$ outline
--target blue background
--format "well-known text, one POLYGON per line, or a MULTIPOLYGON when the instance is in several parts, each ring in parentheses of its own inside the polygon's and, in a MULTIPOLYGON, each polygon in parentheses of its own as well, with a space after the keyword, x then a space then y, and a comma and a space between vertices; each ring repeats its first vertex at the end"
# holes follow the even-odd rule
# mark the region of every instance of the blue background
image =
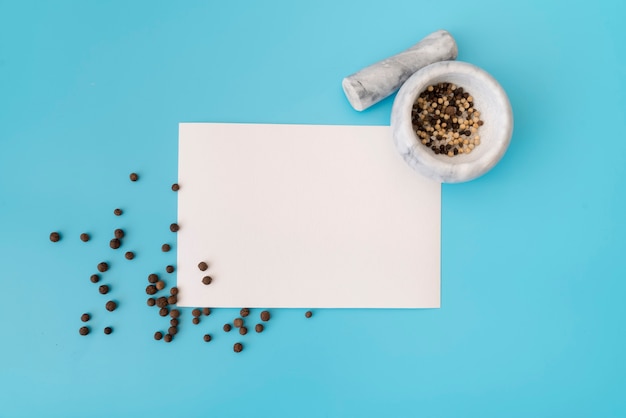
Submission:
POLYGON ((626 163, 626 39, 624 2, 616 1, 342 1, 186 2, 0 1, 0 417, 218 416, 311 417, 626 417, 626 263, 626 163), (176 219, 176 195, 168 189, 177 178, 177 127, 184 121, 385 125, 389 122, 392 97, 360 114, 349 106, 340 87, 342 77, 412 45, 428 33, 444 27, 458 39, 459 58, 488 70, 508 92, 516 118, 510 151, 490 173, 472 183, 442 186, 442 309, 432 310, 317 310, 308 321, 301 310, 275 310, 264 334, 223 334, 220 325, 236 316, 236 310, 219 309, 194 328, 189 310, 183 310, 181 332, 170 345, 152 340, 153 331, 165 329, 165 321, 145 305, 146 275, 175 262, 175 252, 161 253, 160 244, 175 241, 167 226, 176 219), (111 314, 89 278, 98 262, 108 260, 112 267, 104 276, 121 307, 111 314), (138 253, 132 262, 107 247, 116 226, 127 229, 125 247, 138 253), (92 335, 79 337, 80 314, 92 312, 92 335), (65 233, 63 241, 52 245, 47 236, 53 229, 65 233), (232 353, 232 344, 239 339, 246 345, 243 354, 232 353), (81 231, 93 234, 88 244, 77 239, 81 231), (140 183, 127 180, 131 170, 141 174, 140 183), (118 219, 111 212, 116 206, 127 211, 118 219), (201 340, 206 331, 215 336, 209 345, 201 340), (116 329, 109 337, 101 332, 108 324, 116 329))

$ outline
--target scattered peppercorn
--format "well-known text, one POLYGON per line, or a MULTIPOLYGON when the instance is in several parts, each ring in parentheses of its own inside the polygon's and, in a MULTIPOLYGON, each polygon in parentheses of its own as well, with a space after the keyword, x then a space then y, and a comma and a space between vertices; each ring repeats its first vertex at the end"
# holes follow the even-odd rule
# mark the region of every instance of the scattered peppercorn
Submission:
POLYGON ((171 318, 178 318, 180 315, 180 311, 177 309, 172 309, 170 313, 171 318))
POLYGON ((157 290, 162 290, 164 289, 166 285, 164 281, 160 280, 158 282, 157 280, 156 286, 157 290))
POLYGON ((179 320, 175 318, 174 318, 170 320, 170 325, 173 326, 177 327, 179 324, 179 320))
POLYGON ((117 228, 119 229, 115 229, 114 234, 115 238, 121 239, 124 238, 125 234, 125 232, 121 229, 117 228))
POLYGON ((90 237, 87 233, 82 233, 80 236, 81 241, 85 242, 89 241, 90 237))
POLYGON ((130 180, 134 182, 138 180, 139 177, 138 176, 136 173, 131 173, 129 177, 130 177, 130 180))
POLYGON ((204 278, 203 276, 202 282, 203 284, 208 285, 212 283, 212 278, 209 276, 205 276, 204 278))
POLYGON ((243 345, 240 343, 235 343, 233 348, 236 353, 238 353, 242 351, 243 349, 243 345))
POLYGON ((81 320, 82 322, 86 322, 90 320, 90 315, 87 313, 85 313, 81 315, 81 320))
POLYGON ((203 308, 203 313, 205 316, 209 316, 211 312, 210 308, 203 308))
POLYGON ((226 332, 230 332, 232 328, 230 324, 226 324, 223 326, 223 330, 226 332))
POLYGON ((177 303, 177 297, 175 296, 169 296, 167 299, 168 304, 173 305, 177 303))
POLYGON ((265 327, 261 324, 256 324, 255 326, 255 330, 258 334, 259 333, 263 332, 264 328, 265 327))
POLYGON ((153 273, 148 276, 148 281, 153 284, 158 282, 158 275, 153 273))
POLYGON ((246 317, 248 316, 250 312, 249 308, 242 308, 240 311, 240 316, 242 317, 246 317))
POLYGON ((162 332, 155 332, 154 337, 155 340, 160 340, 164 337, 163 336, 162 332))
POLYGON ((100 262, 97 267, 98 271, 102 272, 106 272, 107 271, 109 267, 107 263, 105 262, 100 262))
POLYGON ((270 319, 270 315, 269 311, 262 311, 260 315, 261 320, 265 322, 269 321, 270 319))
POLYGON ((108 301, 105 306, 106 309, 111 312, 115 310, 117 307, 117 306, 116 302, 112 301, 108 301))
POLYGON ((156 306, 160 308, 164 308, 169 305, 166 297, 160 297, 156 299, 156 306))
POLYGON ((50 240, 53 242, 58 242, 61 238, 60 234, 57 232, 52 232, 50 235, 50 240))
POLYGON ((161 248, 162 252, 169 252, 171 250, 171 246, 168 244, 163 244, 161 248))
POLYGON ((146 294, 151 295, 153 295, 157 293, 157 289, 156 286, 152 285, 148 285, 146 288, 146 294))
POLYGON ((179 184, 175 183, 171 186, 171 189, 176 192, 180 189, 179 184))
POLYGON ((170 265, 166 266, 166 272, 169 273, 173 273, 175 269, 174 266, 170 265))
POLYGON ((109 244, 111 249, 117 249, 121 246, 121 242, 119 239, 115 238, 114 238, 112 239, 111 239, 109 244))
POLYGON ((172 336, 177 334, 178 330, 177 327, 173 326, 172 326, 168 328, 168 333, 172 335, 172 336))
POLYGON ((93 283, 98 283, 100 279, 99 275, 95 274, 94 274, 90 276, 90 281, 93 283))
POLYGON ((247 328, 243 326, 239 328, 239 333, 242 335, 246 335, 247 333, 247 328))
POLYGON ((233 323, 235 327, 239 328, 244 325, 242 324, 244 323, 242 318, 236 318, 233 323))
POLYGON ((177 295, 178 293, 178 288, 175 286, 170 289, 170 293, 173 297, 173 295, 177 295))
POLYGON ((310 318, 312 317, 312 313, 311 311, 307 311, 306 313, 305 311, 305 316, 306 318, 310 318))
POLYGON ((111 334, 113 330, 111 327, 105 327, 104 329, 104 333, 107 335, 111 334))
POLYGON ((125 257, 127 260, 131 260, 134 259, 135 255, 133 252, 130 251, 125 253, 125 257))
POLYGON ((200 323, 200 319, 198 317, 194 317, 192 320, 192 322, 194 325, 198 325, 200 323))
POLYGON ((114 210, 114 214, 117 216, 121 216, 123 212, 121 209, 117 208, 114 210))
POLYGON ((201 314, 201 310, 196 308, 192 310, 192 316, 197 317, 199 317, 201 314))
POLYGON ((206 342, 210 342, 212 338, 211 339, 211 335, 207 334, 206 333, 203 337, 203 340, 206 342))
POLYGON ((155 306, 156 302, 157 301, 153 298, 148 298, 147 301, 147 305, 151 307, 154 306, 155 306))
POLYGON ((109 286, 107 285, 102 285, 100 286, 99 287, 99 293, 105 295, 103 294, 107 294, 109 291, 109 286))
POLYGON ((169 312, 168 308, 166 307, 162 307, 159 311, 159 315, 163 317, 167 316, 169 312))
POLYGON ((200 262, 198 265, 199 270, 204 271, 206 271, 208 268, 208 264, 205 262, 200 262))
POLYGON ((176 223, 172 223, 170 226, 170 230, 171 232, 175 232, 179 231, 180 228, 178 224, 176 223))
POLYGON ((164 341, 167 343, 171 342, 173 340, 173 336, 169 333, 164 336, 164 341))
POLYGON ((89 327, 84 326, 79 329, 79 331, 80 335, 84 336, 88 334, 89 334, 90 330, 89 327))

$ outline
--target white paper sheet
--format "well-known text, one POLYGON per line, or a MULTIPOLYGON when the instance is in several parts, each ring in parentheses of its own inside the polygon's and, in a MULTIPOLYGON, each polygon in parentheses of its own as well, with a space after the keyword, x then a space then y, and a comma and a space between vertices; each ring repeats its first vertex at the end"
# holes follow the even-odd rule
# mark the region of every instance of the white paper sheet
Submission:
POLYGON ((180 230, 177 236, 179 305, 200 307, 409 308, 434 308, 440 306, 440 185, 412 171, 395 151, 389 127, 371 126, 341 126, 184 123, 179 128, 179 170, 178 215, 180 230), (211 267, 205 272, 200 271, 197 266, 203 260, 211 267), (204 285, 201 281, 206 274, 213 278, 212 285, 204 285))

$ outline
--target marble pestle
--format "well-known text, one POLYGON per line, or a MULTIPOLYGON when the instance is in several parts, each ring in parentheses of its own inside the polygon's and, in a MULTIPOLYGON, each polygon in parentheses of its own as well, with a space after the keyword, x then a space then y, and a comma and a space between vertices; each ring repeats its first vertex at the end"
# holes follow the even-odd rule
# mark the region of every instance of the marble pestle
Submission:
POLYGON ((399 89, 404 82, 416 71, 430 64, 441 61, 456 59, 458 52, 456 42, 450 33, 444 30, 439 30, 430 34, 413 46, 400 53, 365 68, 343 79, 342 86, 345 94, 353 108, 358 111, 364 110, 387 97, 399 89))

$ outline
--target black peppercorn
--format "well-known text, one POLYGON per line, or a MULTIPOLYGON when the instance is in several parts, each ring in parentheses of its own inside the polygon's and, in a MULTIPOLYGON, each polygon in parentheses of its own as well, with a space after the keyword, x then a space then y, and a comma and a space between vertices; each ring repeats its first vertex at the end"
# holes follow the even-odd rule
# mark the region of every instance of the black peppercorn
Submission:
POLYGON ((109 267, 107 263, 106 262, 102 262, 98 264, 97 268, 99 272, 105 272, 107 271, 109 267))
POLYGON ((172 223, 170 226, 170 230, 171 232, 175 232, 179 231, 180 228, 178 224, 176 223, 172 223))
POLYGON ((88 334, 90 330, 89 327, 84 326, 79 329, 79 331, 80 335, 84 336, 88 334))
POLYGON ((150 274, 148 277, 148 279, 149 283, 153 283, 153 284, 158 282, 158 275, 154 274, 150 274))
POLYGON ((53 242, 58 242, 61 238, 60 234, 57 232, 52 232, 50 235, 50 240, 53 242))
POLYGON ((230 332, 232 328, 230 324, 226 324, 223 326, 223 330, 226 332, 230 332))
POLYGON ((158 306, 160 308, 164 308, 169 305, 166 297, 160 297, 156 299, 156 306, 158 306))
POLYGON ((170 313, 171 318, 178 318, 180 315, 180 311, 177 309, 172 309, 170 313))
POLYGON ((125 258, 128 260, 130 260, 134 259, 135 255, 134 253, 129 251, 125 253, 125 258))
POLYGON ((211 340, 211 335, 207 334, 206 333, 203 337, 203 340, 206 342, 210 342, 211 340))
POLYGON ((99 287, 99 293, 105 295, 103 294, 107 294, 109 291, 109 286, 107 285, 102 285, 100 286, 99 287))
POLYGON ((239 328, 244 325, 242 324, 244 323, 242 318, 236 318, 234 321, 234 326, 238 328, 239 328))
POLYGON ((159 315, 163 317, 167 316, 169 312, 169 311, 167 307, 164 307, 159 310, 159 315))
POLYGON ((89 241, 90 237, 87 233, 82 233, 80 236, 81 241, 85 242, 89 241))
POLYGON ((112 301, 108 301, 105 306, 106 309, 111 312, 115 310, 117 307, 117 306, 116 302, 112 301))
POLYGON ((211 311, 210 308, 203 308, 203 314, 206 316, 210 315, 211 311))
POLYGON ((178 331, 177 327, 173 326, 171 326, 170 328, 169 326, 168 333, 172 335, 176 335, 178 331))
POLYGON ((179 186, 177 183, 174 183, 171 187, 172 190, 176 192, 177 191, 178 191, 180 187, 179 186))
POLYGON ((178 288, 175 286, 170 289, 170 294, 173 296, 178 294, 178 288))
POLYGON ((156 302, 154 298, 148 298, 147 301, 147 305, 151 307, 154 306, 155 306, 156 302))
POLYGON ((167 299, 168 304, 173 305, 177 303, 177 297, 175 296, 169 296, 167 299))
POLYGON ((175 318, 174 318, 170 320, 170 325, 176 327, 179 325, 179 320, 175 318))
POLYGON ((90 315, 87 313, 85 313, 81 315, 81 320, 82 322, 86 322, 90 320, 90 315))
POLYGON ((243 345, 240 343, 235 343, 233 348, 236 353, 238 353, 242 351, 243 349, 243 345))
POLYGON ((200 319, 198 317, 194 317, 192 320, 192 322, 194 325, 198 325, 200 323, 200 319))
POLYGON ((121 209, 117 208, 114 210, 114 214, 117 216, 121 216, 123 212, 122 211, 121 209))
POLYGON ((197 317, 199 317, 201 314, 201 310, 196 308, 192 310, 192 316, 197 317))
POLYGON ((265 327, 261 324, 256 324, 255 326, 255 330, 258 334, 259 333, 263 332, 264 328, 265 327))
POLYGON ((270 315, 269 311, 262 311, 260 315, 261 320, 265 322, 269 321, 270 319, 270 315))
POLYGON ((173 273, 175 269, 174 266, 170 265, 166 266, 166 272, 169 273, 173 273))
POLYGON ((125 232, 121 229, 115 229, 114 234, 115 238, 121 239, 124 238, 125 234, 125 232))
POLYGON ((208 264, 205 262, 200 262, 198 265, 199 270, 204 271, 206 271, 208 268, 208 264))
POLYGON ((247 333, 247 328, 243 326, 241 328, 240 326, 239 333, 242 335, 246 335, 247 333))
POLYGON ((153 295, 157 293, 157 288, 153 285, 148 285, 146 288, 146 294, 151 295, 153 295))
POLYGON ((111 327, 105 327, 104 329, 104 333, 107 335, 111 334, 113 330, 112 329, 111 327))
POLYGON ((94 274, 90 276, 90 281, 93 283, 98 283, 100 279, 100 277, 96 274, 94 274))
POLYGON ((160 340, 164 337, 163 336, 162 332, 155 332, 154 337, 155 340, 160 340))
POLYGON ((306 313, 305 311, 305 316, 306 318, 310 318, 312 317, 312 313, 311 311, 307 311, 306 313))
POLYGON ((136 173, 131 173, 129 177, 130 177, 130 180, 134 182, 138 180, 139 177, 138 176, 136 173))
POLYGON ((163 244, 161 248, 162 252, 169 252, 171 248, 172 247, 168 244, 163 244))
POLYGON ((164 341, 168 343, 172 341, 173 340, 173 336, 169 333, 164 336, 164 341))
POLYGON ((212 283, 212 278, 209 276, 205 276, 204 278, 203 276, 202 282, 203 284, 208 285, 212 283))
POLYGON ((250 312, 249 308, 242 308, 240 311, 240 316, 242 317, 246 317, 248 316, 250 312))
POLYGON ((114 238, 112 239, 111 239, 109 244, 111 249, 118 249, 121 245, 120 239, 114 238))

